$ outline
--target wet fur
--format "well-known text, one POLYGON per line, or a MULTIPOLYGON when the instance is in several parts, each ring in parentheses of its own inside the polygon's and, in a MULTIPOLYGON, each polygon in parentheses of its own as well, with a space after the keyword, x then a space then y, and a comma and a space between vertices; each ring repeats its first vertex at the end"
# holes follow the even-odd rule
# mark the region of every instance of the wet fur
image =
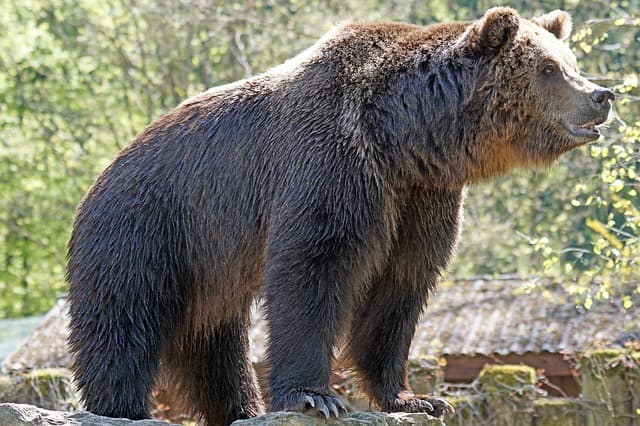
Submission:
POLYGON ((510 145, 511 119, 485 111, 495 97, 494 61, 497 51, 495 36, 511 33, 492 28, 492 43, 475 42, 484 29, 468 22, 420 27, 402 24, 350 24, 336 29, 296 59, 265 74, 202 93, 177 107, 141 132, 101 175, 79 206, 69 247, 68 277, 71 324, 70 345, 75 357, 73 370, 86 408, 98 414, 116 417, 143 418, 149 415, 149 395, 162 369, 165 382, 174 385, 191 412, 213 425, 258 415, 265 410, 247 354, 248 307, 260 295, 263 299, 271 337, 266 360, 269 366, 270 409, 300 409, 301 395, 330 395, 328 381, 335 348, 339 343, 361 377, 363 388, 378 407, 394 412, 397 395, 407 389, 405 365, 416 323, 439 276, 453 255, 461 223, 465 184, 497 175, 523 163, 522 155, 510 145), (454 47, 466 36, 470 42, 463 48, 454 47))

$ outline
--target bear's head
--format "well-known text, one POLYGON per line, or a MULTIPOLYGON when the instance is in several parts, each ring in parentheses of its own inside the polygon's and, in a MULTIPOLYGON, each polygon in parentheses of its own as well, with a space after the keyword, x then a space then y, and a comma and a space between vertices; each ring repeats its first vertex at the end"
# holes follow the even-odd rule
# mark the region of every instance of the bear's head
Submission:
POLYGON ((480 127, 472 148, 478 161, 484 163, 477 178, 486 178, 514 167, 550 163, 563 153, 599 138, 600 134, 596 127, 607 119, 613 94, 610 90, 595 85, 580 75, 575 55, 564 42, 570 35, 572 23, 568 13, 557 10, 530 20, 523 19, 512 8, 496 7, 487 11, 483 18, 470 24, 456 42, 457 49, 465 58, 482 59, 483 67, 464 112, 480 127))

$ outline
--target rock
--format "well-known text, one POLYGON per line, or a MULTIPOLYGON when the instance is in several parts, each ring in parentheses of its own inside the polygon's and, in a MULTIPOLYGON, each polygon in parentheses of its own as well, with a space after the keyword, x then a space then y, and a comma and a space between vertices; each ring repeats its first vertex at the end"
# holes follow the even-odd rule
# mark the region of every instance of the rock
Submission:
POLYGON ((522 394, 524 389, 533 387, 537 381, 535 369, 529 366, 521 365, 491 365, 484 368, 479 375, 479 383, 482 390, 494 396, 497 396, 504 392, 517 393, 522 394))
POLYGON ((24 425, 33 426, 57 426, 66 425, 99 426, 123 426, 127 425, 146 426, 168 426, 169 423, 148 420, 134 421, 126 419, 115 419, 99 416, 83 411, 74 412, 54 411, 39 408, 31 405, 7 403, 2 403, 0 406, 0 425, 7 426, 20 426, 24 425))
POLYGON ((541 398, 533 402, 535 423, 536 426, 552 426, 556 425, 571 426, 579 426, 583 424, 582 418, 582 414, 585 410, 582 402, 576 399, 568 398, 541 398))
POLYGON ((426 414, 402 413, 362 412, 351 413, 347 416, 338 419, 334 418, 326 420, 298 413, 286 412, 273 412, 260 417, 244 420, 240 420, 233 423, 234 426, 316 426, 320 425, 325 426, 359 426, 364 425, 387 426, 446 426, 442 420, 433 417, 426 414))
POLYGON ((491 426, 531 426, 532 401, 541 395, 536 385, 537 379, 535 370, 531 367, 523 365, 491 365, 484 368, 479 374, 479 387, 486 396, 486 412, 491 426))
POLYGON ((445 416, 446 421, 448 426, 480 426, 490 424, 488 420, 487 405, 483 397, 476 395, 459 395, 457 396, 451 396, 446 398, 449 403, 454 407, 456 411, 445 416))
MULTIPOLYGON (((233 426, 314 426, 318 425, 327 426, 359 426, 363 425, 386 426, 446 426, 442 421, 426 414, 363 412, 352 413, 345 417, 338 419, 333 418, 326 421, 316 417, 307 416, 299 413, 283 412, 274 412, 257 418, 233 422, 233 426)), ((127 425, 142 426, 170 426, 170 423, 148 420, 135 421, 126 419, 116 419, 99 416, 83 411, 74 412, 52 411, 25 404, 1 403, 0 408, 0 425, 7 426, 54 426, 67 425, 90 426, 123 426, 127 425)))
POLYGON ((24 374, 13 373, 9 376, 0 376, 0 402, 28 404, 36 405, 45 409, 58 410, 72 410, 77 408, 78 404, 76 396, 72 385, 71 374, 67 369, 56 369, 50 368, 48 369, 34 370, 24 374))
POLYGON ((34 330, 15 350, 2 361, 1 367, 4 373, 17 372, 23 372, 27 370, 60 367, 68 368, 71 364, 71 357, 67 348, 68 325, 68 306, 64 300, 59 300, 34 330))

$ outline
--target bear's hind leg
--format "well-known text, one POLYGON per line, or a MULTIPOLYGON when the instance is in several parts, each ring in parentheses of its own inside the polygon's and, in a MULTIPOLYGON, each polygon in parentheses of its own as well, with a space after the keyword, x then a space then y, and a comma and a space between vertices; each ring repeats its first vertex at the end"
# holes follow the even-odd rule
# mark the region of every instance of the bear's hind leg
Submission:
POLYGON ((193 414, 203 419, 208 426, 225 426, 238 419, 244 419, 259 416, 265 412, 254 369, 248 357, 248 336, 249 314, 245 313, 240 316, 225 322, 210 331, 203 328, 183 337, 183 341, 170 351, 167 357, 167 372, 171 375, 175 374, 185 403, 193 414))
POLYGON ((117 418, 140 419, 149 418, 149 399, 159 366, 159 355, 162 342, 162 336, 168 334, 170 321, 165 321, 164 326, 157 326, 158 322, 153 321, 157 312, 150 314, 153 309, 143 310, 129 306, 120 306, 122 310, 113 308, 116 304, 102 306, 87 302, 80 297, 72 295, 70 302, 70 333, 69 340, 70 348, 75 355, 72 368, 77 385, 85 408, 92 413, 104 416, 117 418))

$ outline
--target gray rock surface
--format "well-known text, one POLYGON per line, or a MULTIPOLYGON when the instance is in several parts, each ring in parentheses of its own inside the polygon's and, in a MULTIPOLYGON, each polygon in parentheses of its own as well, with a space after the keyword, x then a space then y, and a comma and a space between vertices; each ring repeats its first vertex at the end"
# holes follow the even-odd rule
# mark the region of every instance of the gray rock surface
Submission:
MULTIPOLYGON (((257 418, 233 422, 234 426, 353 426, 371 425, 378 426, 446 426, 442 421, 425 414, 388 413, 372 412, 355 412, 339 419, 333 418, 326 420, 297 413, 283 412, 274 412, 257 418)), ((0 426, 60 426, 67 425, 90 426, 123 426, 127 425, 142 426, 169 426, 169 423, 147 420, 134 421, 126 419, 116 419, 99 416, 84 411, 70 412, 48 410, 25 404, 4 403, 0 405, 0 426)))
POLYGON ((123 426, 127 425, 144 426, 168 426, 168 423, 149 420, 134 421, 126 419, 115 419, 99 416, 83 411, 71 412, 46 410, 32 405, 8 403, 2 403, 0 406, 0 425, 5 426, 52 426, 75 425, 98 426, 123 426))
POLYGON ((348 416, 337 419, 333 418, 326 420, 297 413, 285 412, 273 412, 257 418, 245 420, 240 420, 233 423, 234 426, 342 426, 360 426, 364 425, 387 426, 446 426, 444 422, 438 419, 425 414, 394 413, 368 412, 360 412, 350 413, 348 416))

